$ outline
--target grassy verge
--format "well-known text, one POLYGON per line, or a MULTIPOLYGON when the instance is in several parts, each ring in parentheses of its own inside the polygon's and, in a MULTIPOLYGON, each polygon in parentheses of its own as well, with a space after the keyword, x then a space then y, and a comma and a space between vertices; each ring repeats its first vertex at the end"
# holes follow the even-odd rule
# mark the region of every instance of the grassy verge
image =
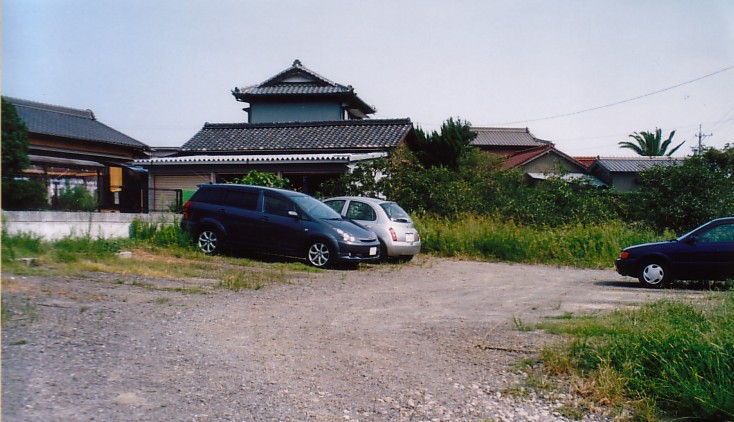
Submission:
MULTIPOLYGON (((22 275, 61 276, 68 275, 78 275, 95 272, 173 279, 196 278, 216 280, 216 286, 233 290, 254 289, 273 283, 283 283, 305 272, 316 271, 303 263, 295 261, 268 262, 238 257, 222 256, 208 256, 192 248, 191 239, 176 226, 137 222, 131 226, 131 239, 94 239, 86 237, 64 239, 48 242, 27 234, 9 236, 3 232, 2 245, 2 271, 22 275), (118 252, 131 251, 132 258, 125 259, 118 252)), ((204 292, 191 289, 186 292, 204 292)))
POLYGON ((537 325, 550 332, 566 336, 567 340, 563 345, 545 349, 542 354, 545 375, 570 377, 574 393, 584 396, 590 403, 589 407, 596 405, 610 406, 617 409, 619 415, 631 413, 634 420, 666 420, 670 418, 689 420, 734 420, 734 296, 727 294, 713 294, 703 303, 686 303, 668 300, 647 304, 632 310, 620 310, 605 316, 589 318, 571 318, 537 325))
POLYGON ((475 259, 574 266, 589 268, 610 268, 622 248, 634 244, 672 238, 672 233, 657 234, 652 231, 616 222, 610 222, 603 225, 588 225, 578 224, 559 227, 545 227, 541 228, 518 224, 512 221, 506 222, 496 218, 485 216, 466 215, 453 218, 447 218, 427 216, 416 219, 416 224, 421 234, 423 252, 444 256, 470 257, 475 259))

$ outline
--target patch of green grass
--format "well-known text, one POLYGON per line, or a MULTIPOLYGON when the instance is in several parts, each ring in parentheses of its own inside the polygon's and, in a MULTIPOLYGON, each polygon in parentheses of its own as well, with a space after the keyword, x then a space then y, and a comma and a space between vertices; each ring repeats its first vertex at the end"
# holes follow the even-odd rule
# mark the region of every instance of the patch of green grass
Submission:
POLYGON ((39 315, 35 305, 29 299, 25 299, 22 303, 12 303, 4 299, 2 301, 2 324, 4 325, 12 320, 23 320, 27 322, 32 323, 38 319, 39 315))
POLYGON ((513 316, 512 322, 516 329, 522 332, 526 332, 531 331, 534 329, 531 325, 526 324, 522 319, 516 316, 513 316))
POLYGON ((287 276, 282 268, 278 270, 252 271, 228 271, 221 276, 221 281, 216 286, 236 291, 243 289, 252 289, 256 290, 262 288, 268 283, 282 283, 287 281, 287 276))
POLYGON ((469 215, 456 216, 449 218, 426 215, 415 219, 422 239, 422 251, 442 256, 468 257, 482 260, 565 265, 589 268, 610 268, 621 249, 629 245, 675 237, 672 233, 657 234, 650 230, 614 221, 602 224, 570 224, 558 227, 541 227, 526 225, 490 216, 469 215))
POLYGON ((569 336, 569 341, 560 347, 547 348, 542 352, 548 372, 569 374, 582 380, 576 385, 591 384, 595 401, 625 406, 631 403, 638 417, 654 419, 661 413, 668 417, 705 420, 731 420, 734 416, 734 296, 714 293, 706 302, 697 304, 668 300, 643 305, 637 309, 617 311, 606 316, 545 323, 538 325, 569 336))

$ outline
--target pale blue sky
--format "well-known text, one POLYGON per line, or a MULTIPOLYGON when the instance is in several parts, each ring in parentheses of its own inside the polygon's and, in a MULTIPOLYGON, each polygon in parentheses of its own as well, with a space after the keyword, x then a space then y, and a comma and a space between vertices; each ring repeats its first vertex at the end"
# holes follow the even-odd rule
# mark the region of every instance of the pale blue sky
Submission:
POLYGON ((305 66, 336 82, 353 85, 361 98, 378 109, 374 118, 411 118, 415 124, 432 131, 449 117, 460 117, 477 126, 528 127, 537 137, 555 142, 558 148, 571 155, 632 155, 616 146, 632 132, 662 128, 665 133, 677 129, 676 141, 687 141, 680 153, 689 154, 700 123, 704 133, 713 133, 704 144, 719 147, 734 142, 734 0, 578 1, 415 0, 337 1, 174 0, 2 0, 2 95, 90 110, 103 122, 151 146, 181 146, 207 122, 243 122, 247 117, 230 92, 232 88, 260 83, 300 59, 305 66), (544 119, 622 102, 724 70, 720 73, 641 99, 570 116, 544 119))

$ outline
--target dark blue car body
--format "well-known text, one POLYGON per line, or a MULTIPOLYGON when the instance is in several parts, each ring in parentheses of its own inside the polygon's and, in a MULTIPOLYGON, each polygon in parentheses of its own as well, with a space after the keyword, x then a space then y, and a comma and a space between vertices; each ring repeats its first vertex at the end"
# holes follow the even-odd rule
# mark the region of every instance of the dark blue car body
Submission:
POLYGON ((198 190, 184 206, 184 212, 181 227, 192 234, 197 245, 204 253, 217 253, 224 247, 234 247, 264 253, 306 258, 310 264, 319 267, 326 267, 338 261, 359 262, 379 259, 379 242, 375 234, 341 218, 338 214, 316 199, 302 193, 281 189, 257 186, 230 184, 210 184, 199 186, 198 190))
POLYGON ((648 287, 659 287, 676 279, 689 280, 715 280, 734 279, 734 216, 713 220, 676 239, 668 241, 636 245, 624 249, 615 263, 616 271, 623 276, 637 277, 642 284, 648 287))

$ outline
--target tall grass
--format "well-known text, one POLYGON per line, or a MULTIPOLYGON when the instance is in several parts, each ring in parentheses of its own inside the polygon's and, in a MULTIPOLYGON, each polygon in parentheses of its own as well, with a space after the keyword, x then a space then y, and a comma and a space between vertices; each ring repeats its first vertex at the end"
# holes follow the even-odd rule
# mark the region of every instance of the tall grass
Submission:
POLYGON ((574 224, 558 227, 541 227, 519 224, 513 221, 505 221, 495 217, 472 215, 462 215, 453 218, 425 216, 416 219, 416 224, 421 234, 423 252, 444 256, 463 256, 487 260, 564 265, 592 268, 607 268, 612 264, 622 248, 634 244, 674 237, 672 233, 657 234, 650 230, 614 221, 603 224, 574 224))
POLYGON ((149 222, 136 218, 131 222, 129 230, 130 238, 137 241, 144 241, 157 246, 173 246, 186 248, 191 246, 191 236, 183 230, 177 222, 170 224, 163 221, 157 222, 149 222))
POLYGON ((734 295, 711 296, 708 302, 697 305, 668 300, 644 305, 637 310, 621 310, 604 317, 584 319, 541 325, 550 331, 571 334, 575 338, 562 350, 545 350, 544 357, 549 369, 558 372, 573 371, 602 385, 602 379, 613 379, 615 384, 628 399, 638 403, 638 414, 654 414, 661 413, 678 418, 704 420, 734 420, 734 295))

